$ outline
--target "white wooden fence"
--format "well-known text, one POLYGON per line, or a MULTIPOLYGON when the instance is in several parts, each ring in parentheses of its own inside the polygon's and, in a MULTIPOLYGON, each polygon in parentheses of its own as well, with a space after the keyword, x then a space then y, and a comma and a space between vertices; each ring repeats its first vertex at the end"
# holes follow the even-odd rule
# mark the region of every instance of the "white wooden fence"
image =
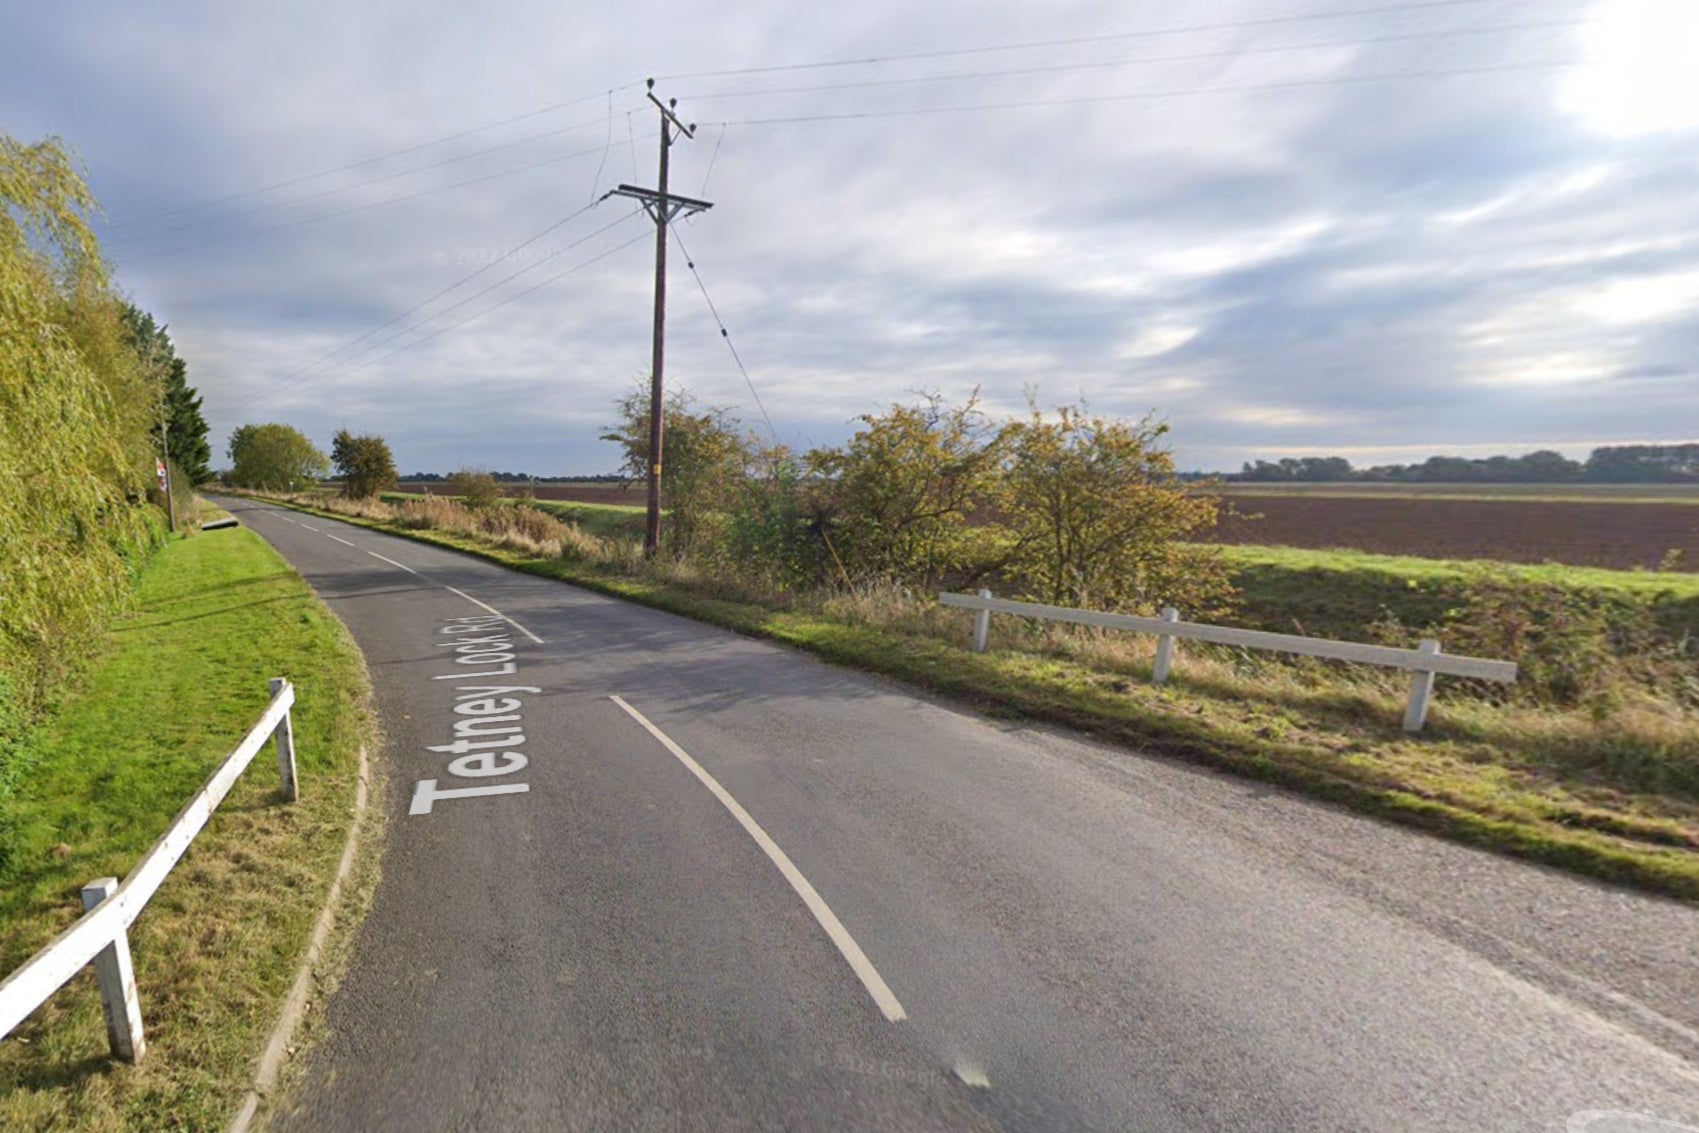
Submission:
POLYGON ((0 1037, 6 1036, 88 963, 95 965, 112 1055, 133 1064, 144 1057, 146 1046, 127 934, 130 927, 269 737, 275 739, 284 800, 293 802, 298 796, 291 709, 296 698, 293 686, 282 677, 270 680, 272 699, 258 721, 187 804, 123 882, 110 877, 91 881, 81 889, 85 914, 0 984, 0 1037))
POLYGON ((1442 674, 1509 683, 1517 678, 1516 663, 1445 654, 1436 640, 1424 639, 1416 649, 1347 642, 1181 621, 1177 610, 1165 607, 1160 618, 1107 613, 995 598, 988 589, 975 595, 940 593, 940 604, 977 611, 972 648, 981 653, 987 646, 991 615, 997 613, 1153 634, 1158 638, 1152 678, 1159 684, 1167 681, 1172 670, 1176 640, 1182 639, 1333 659, 1410 671, 1412 675, 1409 698, 1403 724, 1405 731, 1419 732, 1425 724, 1436 674, 1442 674))

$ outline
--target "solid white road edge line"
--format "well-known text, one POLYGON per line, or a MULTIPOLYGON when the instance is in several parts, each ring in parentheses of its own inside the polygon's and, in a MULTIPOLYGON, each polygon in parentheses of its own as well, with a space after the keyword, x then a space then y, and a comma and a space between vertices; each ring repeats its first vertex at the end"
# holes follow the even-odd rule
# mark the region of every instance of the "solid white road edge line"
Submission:
POLYGON ((803 901, 861 981, 887 1020, 897 1022, 906 1018, 906 1012, 860 947, 813 887, 784 852, 721 784, 674 741, 617 694, 609 698, 644 728, 704 784, 727 809, 772 861, 803 901))
POLYGON ((480 607, 488 612, 501 618, 536 643, 544 645, 544 640, 533 633, 514 619, 502 613, 493 607, 458 589, 450 586, 444 588, 480 607))

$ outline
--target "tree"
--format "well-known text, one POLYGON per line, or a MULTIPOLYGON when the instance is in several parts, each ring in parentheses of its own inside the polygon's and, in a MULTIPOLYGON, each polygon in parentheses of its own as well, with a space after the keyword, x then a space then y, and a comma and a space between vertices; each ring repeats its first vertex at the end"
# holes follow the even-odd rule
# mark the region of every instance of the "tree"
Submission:
POLYGON ((8 751, 68 669, 130 592, 135 568, 164 528, 142 502, 152 469, 145 425, 155 409, 154 391, 121 333, 118 308, 88 216, 97 207, 72 155, 55 139, 27 145, 0 133, 0 483, 0 642, 0 792, 9 776, 8 751))
POLYGON ((1564 457, 1560 453, 1549 450, 1539 450, 1520 457, 1517 478, 1526 482, 1553 483, 1577 480, 1582 472, 1582 464, 1564 457))
MULTIPOLYGON (((173 463, 181 470, 187 486, 201 483, 211 478, 209 429, 202 413, 202 399, 186 380, 187 363, 177 355, 166 328, 156 323, 152 315, 127 302, 123 306, 123 317, 132 348, 160 384, 165 428, 163 441, 173 463)), ((160 428, 156 421, 151 429, 155 444, 161 444, 160 428)))
POLYGON ((331 460, 343 483, 343 494, 351 498, 370 498, 396 485, 398 477, 390 447, 384 439, 375 435, 354 436, 346 429, 341 429, 333 438, 331 460))
POLYGON ((300 432, 291 426, 270 423, 242 425, 232 434, 227 452, 234 463, 230 478, 235 485, 263 490, 294 492, 310 488, 329 471, 329 460, 300 432))
POLYGON ((964 567, 971 576, 987 564, 975 562, 984 543, 969 520, 990 498, 1003 445, 999 432, 978 407, 976 394, 963 406, 950 406, 936 392, 911 405, 893 404, 885 414, 857 417, 863 427, 841 448, 816 450, 809 456, 810 469, 820 477, 830 539, 846 570, 857 575, 875 575, 927 585, 964 567))
POLYGON ((1218 550, 1184 542, 1217 520, 1218 499, 1177 480, 1171 454, 1159 444, 1169 427, 1146 420, 1131 422, 1091 414, 1082 406, 1062 406, 1047 414, 1033 404, 1027 419, 1009 426, 1001 511, 1016 540, 1009 566, 1032 594, 1047 601, 1105 609, 1124 608, 1148 612, 1171 604, 1194 616, 1219 610, 1233 595, 1226 568, 1218 550))
POLYGON ((1611 482, 1669 482, 1682 483, 1699 481, 1699 444, 1605 446, 1592 451, 1585 465, 1585 478, 1590 481, 1611 482))
MULTIPOLYGON (((750 449, 741 428, 725 409, 713 408, 693 413, 694 398, 676 387, 668 396, 663 411, 664 430, 662 487, 668 516, 663 528, 666 547, 673 556, 685 557, 695 549, 707 527, 745 473, 750 449)), ((633 480, 647 477, 649 465, 650 394, 646 385, 635 389, 616 402, 618 419, 600 438, 620 445, 623 453, 622 467, 633 480)))

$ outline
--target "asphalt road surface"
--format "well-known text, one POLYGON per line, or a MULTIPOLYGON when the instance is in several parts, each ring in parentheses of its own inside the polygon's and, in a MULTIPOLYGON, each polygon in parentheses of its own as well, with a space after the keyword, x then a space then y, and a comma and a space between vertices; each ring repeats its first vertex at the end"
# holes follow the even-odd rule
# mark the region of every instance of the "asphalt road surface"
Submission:
POLYGON ((1614 1109, 1699 1125, 1699 912, 1442 843, 1262 787, 1038 728, 996 722, 782 648, 412 542, 244 500, 225 504, 294 563, 351 629, 371 667, 383 726, 389 836, 378 895, 293 1109, 277 1121, 286 1130, 1627 1130, 1586 1113, 1614 1109))

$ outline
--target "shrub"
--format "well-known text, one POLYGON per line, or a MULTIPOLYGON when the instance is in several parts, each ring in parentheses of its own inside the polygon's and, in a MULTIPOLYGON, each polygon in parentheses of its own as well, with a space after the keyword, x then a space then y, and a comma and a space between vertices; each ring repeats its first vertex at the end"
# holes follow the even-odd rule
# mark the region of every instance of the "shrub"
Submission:
POLYGON ((950 406, 936 393, 915 404, 891 406, 885 414, 857 417, 862 428, 841 448, 817 450, 809 455, 810 470, 820 476, 823 528, 848 576, 888 578, 920 585, 934 584, 950 574, 973 578, 991 565, 974 561, 973 551, 983 546, 971 536, 970 519, 992 498, 1005 437, 977 406, 977 395, 961 406, 950 406))
POLYGON ((1217 549, 1182 542, 1217 521, 1218 499, 1176 477, 1171 453, 1159 444, 1168 427, 1145 420, 1133 422, 1091 414, 1082 406, 1061 406, 1048 415, 1032 404, 1028 419, 1009 427, 1000 511, 1015 540, 1007 569, 1033 597, 1060 604, 1150 612, 1170 604, 1194 618, 1217 616, 1231 606, 1234 593, 1227 566, 1217 549))
POLYGON ((1692 663, 1685 643, 1672 641, 1660 631, 1652 608, 1629 597, 1568 588, 1487 567, 1444 589, 1448 607, 1439 619, 1416 630, 1388 615, 1371 627, 1377 637, 1406 646, 1416 634, 1441 640, 1447 651, 1515 661, 1520 669, 1516 685, 1480 685, 1475 691, 1492 699, 1588 707, 1604 713, 1618 707, 1633 689, 1680 692, 1683 674, 1692 685, 1692 663))
POLYGON ((498 481, 488 471, 461 468, 448 476, 452 494, 467 507, 475 510, 492 506, 502 499, 502 490, 498 481))
POLYGON ((775 590, 799 590, 817 585, 831 573, 830 551, 818 512, 810 501, 798 462, 781 445, 757 454, 754 474, 745 477, 733 490, 720 537, 719 566, 722 571, 760 575, 775 590))

